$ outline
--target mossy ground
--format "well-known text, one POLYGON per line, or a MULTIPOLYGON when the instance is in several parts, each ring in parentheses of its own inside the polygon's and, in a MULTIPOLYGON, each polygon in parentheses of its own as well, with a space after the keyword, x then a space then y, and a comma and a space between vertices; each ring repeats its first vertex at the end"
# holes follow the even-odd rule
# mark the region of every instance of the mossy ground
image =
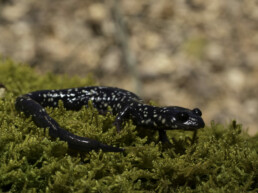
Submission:
POLYGON ((0 192, 248 192, 258 192, 258 135, 251 137, 242 131, 242 126, 234 121, 226 126, 214 123, 208 124, 205 128, 198 130, 196 142, 192 143, 192 132, 176 131, 168 131, 169 136, 172 142, 172 147, 163 147, 157 140, 157 134, 149 130, 143 131, 135 127, 129 120, 122 131, 118 134, 112 123, 115 117, 109 113, 105 115, 99 115, 95 108, 89 107, 77 112, 67 111, 62 107, 62 102, 57 109, 47 108, 48 112, 62 125, 68 130, 81 136, 85 136, 96 139, 104 143, 126 148, 126 153, 110 153, 96 152, 82 153, 69 150, 66 143, 58 140, 53 140, 48 136, 48 132, 41 128, 37 128, 32 121, 16 111, 14 107, 15 98, 19 95, 35 90, 64 88, 94 85, 94 81, 90 77, 82 78, 73 78, 49 74, 40 76, 31 69, 14 63, 8 60, 0 60, 0 82, 7 87, 5 94, 1 94, 0 105, 0 192))

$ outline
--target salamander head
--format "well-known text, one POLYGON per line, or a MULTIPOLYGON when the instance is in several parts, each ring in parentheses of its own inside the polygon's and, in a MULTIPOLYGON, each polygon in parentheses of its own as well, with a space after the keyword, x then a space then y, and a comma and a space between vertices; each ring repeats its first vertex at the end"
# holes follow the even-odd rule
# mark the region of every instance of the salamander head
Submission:
MULTIPOLYGON (((206 125, 205 124, 201 116, 202 116, 202 112, 197 108, 195 108, 192 110, 180 107, 168 107, 170 119, 170 124, 168 120, 168 123, 171 127, 171 129, 176 129, 191 130, 195 130, 201 128, 202 128, 206 125), (172 118, 171 116, 172 114, 172 118)), ((168 113, 166 117, 168 118, 168 113)))

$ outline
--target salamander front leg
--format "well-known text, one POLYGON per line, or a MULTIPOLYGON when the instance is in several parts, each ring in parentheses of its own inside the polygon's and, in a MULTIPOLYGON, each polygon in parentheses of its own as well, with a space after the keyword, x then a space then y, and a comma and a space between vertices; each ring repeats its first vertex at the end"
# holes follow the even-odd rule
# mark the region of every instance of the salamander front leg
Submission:
POLYGON ((163 144, 167 144, 171 145, 171 144, 166 133, 166 130, 158 130, 159 134, 159 142, 160 140, 163 144))
POLYGON ((122 124, 125 119, 129 117, 131 108, 130 106, 126 106, 117 116, 115 120, 114 125, 116 126, 117 132, 120 132, 122 129, 122 124))

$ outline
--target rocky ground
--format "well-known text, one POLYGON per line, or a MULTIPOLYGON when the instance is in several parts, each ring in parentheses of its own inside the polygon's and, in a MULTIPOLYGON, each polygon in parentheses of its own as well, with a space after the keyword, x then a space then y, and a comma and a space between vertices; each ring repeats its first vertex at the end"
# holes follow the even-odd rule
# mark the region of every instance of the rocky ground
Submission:
POLYGON ((212 120, 223 123, 228 123, 233 119, 237 119, 252 134, 257 133, 258 129, 256 122, 258 111, 258 1, 254 0, 237 1, 233 0, 183 0, 162 0, 158 1, 148 0, 105 0, 73 0, 40 1, 32 0, 0 0, 0 54, 4 57, 9 57, 22 63, 26 63, 36 68, 41 73, 50 72, 84 76, 90 72, 101 85, 116 86, 140 93, 147 100, 152 99, 162 105, 177 105, 191 108, 198 107, 203 111, 203 115, 207 125, 212 120))

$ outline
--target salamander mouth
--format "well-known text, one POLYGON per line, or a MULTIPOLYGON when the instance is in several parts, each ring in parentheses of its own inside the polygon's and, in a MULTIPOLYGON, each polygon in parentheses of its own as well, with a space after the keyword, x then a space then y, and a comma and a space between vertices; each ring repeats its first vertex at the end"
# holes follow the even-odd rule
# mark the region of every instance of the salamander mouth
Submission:
POLYGON ((186 130, 194 130, 198 129, 206 127, 205 126, 205 124, 202 118, 196 118, 190 117, 189 119, 182 124, 183 129, 186 130))

